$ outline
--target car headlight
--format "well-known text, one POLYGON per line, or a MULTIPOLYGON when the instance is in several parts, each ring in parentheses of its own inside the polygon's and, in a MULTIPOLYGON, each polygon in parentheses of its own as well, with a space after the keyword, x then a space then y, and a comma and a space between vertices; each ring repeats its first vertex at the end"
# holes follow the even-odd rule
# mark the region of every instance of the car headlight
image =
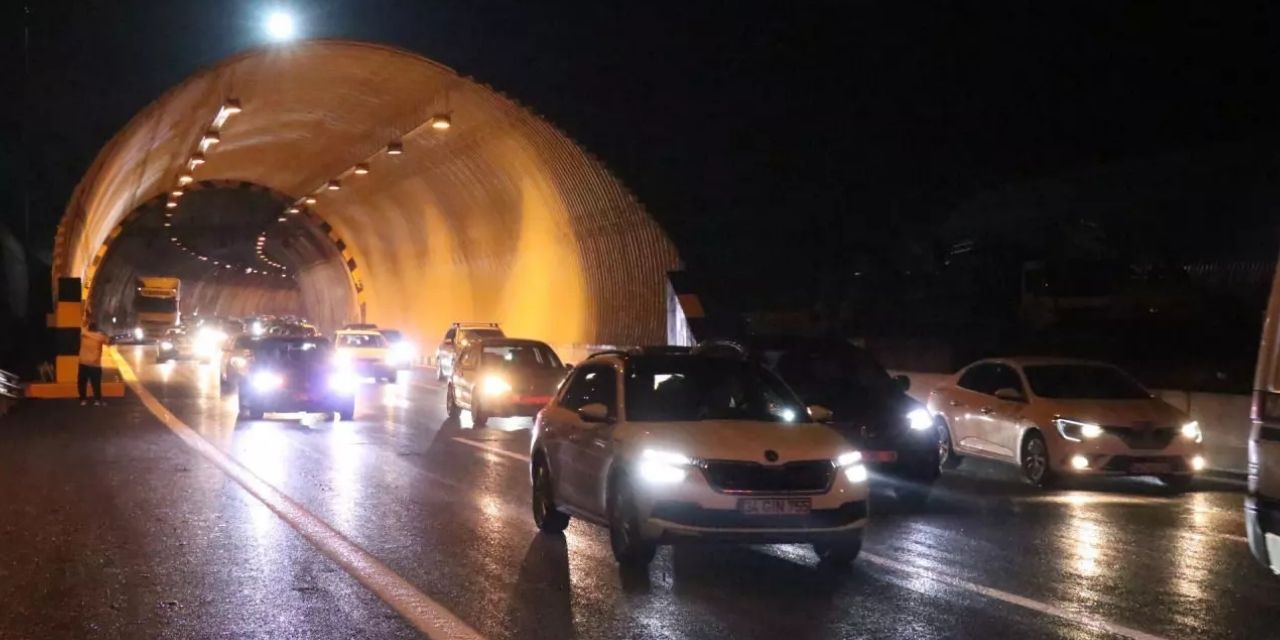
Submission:
POLYGON ((637 470, 639 477, 650 484, 674 484, 683 481, 687 474, 687 467, 693 464, 693 459, 677 452, 650 449, 646 449, 642 452, 637 470))
POLYGON ((511 385, 505 380, 497 376, 487 376, 482 383, 482 392, 486 395, 492 396, 499 395, 510 392, 512 389, 511 385))
POLYGON ((329 378, 329 386, 331 390, 341 393, 354 393, 361 381, 350 370, 339 370, 331 374, 329 378))
POLYGON ((140 327, 136 327, 133 332, 134 338, 138 340, 142 340, 145 335, 143 329, 140 327))
POLYGON ((1185 437, 1199 443, 1203 441, 1203 433, 1198 421, 1192 421, 1182 425, 1181 430, 1181 434, 1185 437))
POLYGON ((836 459, 834 463, 836 467, 842 469, 848 481, 854 483, 861 483, 867 481, 868 477, 868 471, 866 467, 862 462, 863 458, 859 451, 852 451, 839 455, 836 459))
POLYGON ((342 367, 350 367, 354 360, 350 351, 336 351, 333 357, 333 360, 336 365, 342 367))
POLYGON ((387 356, 388 361, 392 363, 410 363, 416 358, 417 350, 413 344, 406 342, 400 342, 392 345, 387 356))
POLYGON ((268 392, 276 390, 283 386, 285 378, 276 372, 262 371, 255 374, 252 379, 253 388, 260 392, 268 392))
POLYGON ((169 341, 163 341, 159 344, 161 349, 166 351, 174 349, 174 344, 169 341))
POLYGON ((1053 422, 1061 435, 1066 439, 1075 442, 1080 442, 1086 439, 1092 439, 1103 435, 1104 431, 1101 426, 1093 423, 1085 422, 1063 418, 1056 418, 1053 422))
POLYGON ((934 424, 933 420, 928 411, 922 408, 918 408, 909 412, 906 417, 909 425, 912 430, 919 431, 930 429, 934 424))
POLYGON ((257 336, 262 336, 265 332, 265 327, 261 321, 255 321, 251 327, 251 331, 252 335, 257 336))

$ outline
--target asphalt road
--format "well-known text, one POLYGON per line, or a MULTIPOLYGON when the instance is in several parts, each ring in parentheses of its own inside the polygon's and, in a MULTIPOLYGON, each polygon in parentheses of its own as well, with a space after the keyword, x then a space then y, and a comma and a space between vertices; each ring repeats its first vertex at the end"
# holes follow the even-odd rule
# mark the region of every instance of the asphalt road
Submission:
POLYGON ((1153 481, 1100 482, 1046 493, 1019 484, 1012 470, 971 462, 945 475, 927 506, 907 512, 887 498, 876 499, 864 553, 849 572, 828 571, 804 546, 663 548, 646 578, 619 575, 604 530, 575 521, 562 538, 537 534, 528 509, 527 420, 495 420, 484 430, 444 418, 442 390, 422 373, 403 374, 398 384, 363 387, 352 424, 293 419, 236 423, 233 397, 220 397, 214 369, 191 363, 151 365, 140 347, 122 351, 164 409, 281 496, 264 501, 167 427, 135 395, 106 407, 80 407, 72 402, 27 403, 0 431, 0 638, 135 637, 192 638, 416 638, 413 616, 399 614, 379 580, 403 580, 416 597, 486 638, 1199 638, 1280 638, 1280 581, 1253 563, 1244 539, 1241 486, 1205 480, 1186 495, 1169 495, 1153 481), (336 544, 354 545, 372 561, 372 574, 335 562, 321 540, 304 536, 281 515, 280 500, 331 529, 336 544))

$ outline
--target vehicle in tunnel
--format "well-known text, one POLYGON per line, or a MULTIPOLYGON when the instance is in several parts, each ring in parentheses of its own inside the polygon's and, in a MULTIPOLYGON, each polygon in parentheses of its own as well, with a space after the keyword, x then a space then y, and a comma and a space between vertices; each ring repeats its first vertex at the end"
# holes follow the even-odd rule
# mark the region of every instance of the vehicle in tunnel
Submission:
POLYGON ((940 475, 939 435, 933 419, 924 405, 906 394, 910 381, 892 377, 869 352, 843 339, 779 335, 756 335, 743 338, 740 344, 785 381, 806 405, 821 405, 833 411, 830 425, 861 452, 865 463, 873 473, 873 489, 879 483, 892 489, 899 500, 919 505, 926 501, 932 485, 940 475))
POLYGON ((1072 358, 994 358, 971 364, 931 392, 927 405, 940 426, 942 466, 952 468, 966 455, 1018 465, 1026 482, 1042 488, 1066 476, 1154 476, 1171 489, 1184 490, 1205 466, 1200 425, 1185 414, 1152 394, 1123 370, 1109 364, 1072 358))
POLYGON ((409 370, 418 363, 418 349, 416 345, 405 337, 401 331, 394 329, 379 329, 374 325, 370 325, 382 334, 388 343, 390 364, 398 370, 409 370))
POLYGON ((1280 266, 1278 266, 1272 287, 1258 355, 1252 406, 1252 422, 1248 448, 1248 478, 1245 508, 1247 534, 1251 550, 1255 557, 1273 572, 1280 575, 1280 266))
POLYGON ((502 338, 471 341, 463 351, 446 388, 446 410, 450 418, 457 418, 464 409, 471 412, 473 425, 483 427, 491 417, 532 417, 548 404, 566 375, 568 370, 551 347, 545 343, 533 340, 502 338))
POLYGON ((385 338, 377 330, 340 330, 334 334, 334 347, 336 351, 336 358, 347 365, 358 375, 365 377, 372 377, 380 381, 395 381, 397 371, 392 362, 392 353, 385 338))
POLYGON ((168 330, 156 340, 156 355, 155 362, 160 363, 169 362, 182 359, 196 359, 196 350, 192 339, 185 327, 176 327, 168 330))
POLYGON ((243 419, 260 419, 270 413, 312 413, 337 414, 341 420, 350 420, 354 417, 355 398, 360 382, 355 372, 335 357, 333 347, 327 339, 314 337, 267 337, 248 340, 247 346, 252 355, 238 389, 238 418, 243 419))
POLYGON ((595 354, 576 366, 550 405, 536 417, 531 446, 532 509, 536 525, 545 532, 563 532, 571 516, 607 525, 614 557, 624 566, 643 567, 653 558, 657 545, 693 541, 810 544, 824 562, 849 563, 859 554, 868 513, 868 471, 859 452, 835 431, 822 423, 831 413, 820 406, 805 407, 780 378, 752 358, 694 352, 679 353, 664 348, 595 354))
POLYGON ((319 337, 320 333, 319 329, 312 325, 303 323, 277 323, 269 326, 265 331, 265 335, 273 337, 319 337))
POLYGON ((453 366, 458 354, 471 342, 475 340, 498 338, 504 338, 505 334, 498 323, 492 322, 454 322, 449 327, 436 350, 434 360, 434 365, 437 370, 437 380, 446 381, 453 374, 453 366))
POLYGON ((237 388, 247 373, 254 357, 253 346, 262 336, 248 334, 241 334, 227 341, 224 345, 220 358, 219 376, 222 390, 227 391, 237 388))
POLYGON ((146 338, 157 338, 173 327, 180 323, 180 279, 174 277, 142 276, 137 278, 133 303, 133 310, 139 326, 146 338))

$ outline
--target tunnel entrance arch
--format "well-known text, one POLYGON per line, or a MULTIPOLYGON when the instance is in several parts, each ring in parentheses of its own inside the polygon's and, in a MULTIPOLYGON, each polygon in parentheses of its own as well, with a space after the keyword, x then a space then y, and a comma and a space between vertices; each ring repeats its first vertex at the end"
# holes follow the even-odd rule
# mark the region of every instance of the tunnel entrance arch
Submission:
POLYGON ((639 344, 664 339, 664 277, 679 261, 673 245, 628 190, 597 161, 551 124, 488 87, 418 55, 389 47, 348 41, 314 41, 245 52, 197 73, 142 110, 105 146, 73 194, 55 240, 53 277, 83 277, 92 286, 99 249, 130 212, 201 181, 244 181, 288 196, 280 217, 314 220, 344 257, 360 300, 356 314, 371 322, 401 327, 423 339, 435 339, 452 320, 490 320, 504 323, 510 333, 544 339, 557 344, 639 344))

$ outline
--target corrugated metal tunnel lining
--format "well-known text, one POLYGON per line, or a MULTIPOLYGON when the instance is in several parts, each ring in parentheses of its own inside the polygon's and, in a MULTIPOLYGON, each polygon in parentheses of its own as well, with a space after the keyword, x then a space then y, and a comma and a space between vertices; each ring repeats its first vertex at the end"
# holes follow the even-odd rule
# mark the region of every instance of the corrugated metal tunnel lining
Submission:
MULTIPOLYGON (((73 195, 55 244, 55 275, 82 276, 92 291, 106 252, 99 250, 131 212, 171 191, 225 101, 236 98, 243 110, 225 121, 194 174, 195 180, 246 181, 296 199, 316 193, 310 213, 295 215, 280 225, 310 225, 326 235, 343 259, 319 262, 296 275, 304 307, 328 306, 327 315, 353 321, 360 316, 434 340, 452 320, 497 320, 512 333, 560 343, 640 343, 660 341, 664 334, 663 277, 678 261, 673 246, 639 204, 608 171, 553 126, 491 89, 415 55, 383 46, 325 40, 245 53, 194 75, 141 112, 105 147, 73 195), (341 271, 351 295, 321 298, 341 271), (453 127, 443 132, 426 124, 438 112, 451 112, 453 127), (388 142, 403 141, 403 154, 387 154, 388 142), (323 184, 342 175, 340 191, 324 190, 323 184), (356 163, 368 163, 368 175, 348 174, 356 163)), ((175 220, 185 214, 180 199, 175 220)))

